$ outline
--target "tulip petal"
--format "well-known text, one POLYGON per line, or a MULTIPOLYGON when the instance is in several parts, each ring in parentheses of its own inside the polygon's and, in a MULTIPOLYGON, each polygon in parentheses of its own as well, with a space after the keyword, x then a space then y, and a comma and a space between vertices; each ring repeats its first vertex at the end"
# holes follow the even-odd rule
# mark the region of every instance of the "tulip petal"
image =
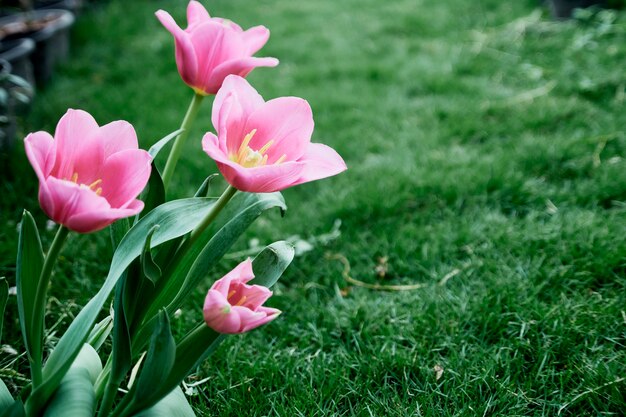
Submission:
POLYGON ((54 204, 50 207, 42 201, 40 202, 44 211, 49 217, 73 230, 83 233, 96 229, 84 229, 78 230, 68 224, 68 220, 73 216, 80 213, 89 213, 100 212, 110 210, 110 206, 104 198, 98 195, 86 186, 77 184, 70 181, 49 177, 46 181, 47 189, 49 193, 49 200, 54 204))
POLYGON ((247 76, 255 67, 273 67, 277 66, 279 62, 278 59, 269 57, 262 58, 252 57, 244 57, 242 58, 237 58, 226 61, 216 66, 213 70, 207 83, 208 89, 218 91, 226 76, 231 74, 243 77, 247 76))
POLYGON ((280 314, 279 310, 266 307, 262 307, 255 311, 250 310, 244 307, 236 306, 232 308, 239 314, 241 322, 240 333, 249 331, 273 320, 280 314))
POLYGON ((56 157, 56 153, 55 144, 52 136, 46 132, 42 131, 30 134, 25 139, 25 148, 27 156, 40 182, 45 184, 45 178, 50 175, 55 163, 56 157))
POLYGON ((238 33, 231 29, 213 20, 209 20, 195 27, 190 34, 190 38, 196 53, 198 69, 199 69, 195 82, 198 86, 202 86, 205 92, 213 94, 217 92, 226 74, 220 79, 218 84, 212 79, 213 68, 217 67, 220 63, 228 61, 245 55, 246 47, 238 33))
POLYGON ((259 51, 267 42, 270 35, 270 31, 266 27, 261 25, 253 27, 243 32, 242 34, 244 41, 248 47, 248 53, 252 55, 259 51))
POLYGON ((267 288, 263 286, 257 285, 247 285, 243 284, 242 287, 244 287, 243 291, 245 292, 246 300, 242 305, 253 310, 257 309, 266 301, 270 298, 273 293, 267 288))
POLYGON ((55 166, 51 174, 58 178, 75 180, 75 174, 78 174, 77 182, 89 184, 96 179, 104 159, 104 150, 98 125, 91 115, 85 111, 69 109, 59 122, 55 131, 56 151, 56 157, 55 166))
POLYGON ((137 197, 145 187, 148 181, 151 171, 151 165, 152 159, 147 151, 136 149, 128 149, 111 155, 106 161, 101 172, 101 177, 102 181, 99 185, 102 189, 102 195, 109 203, 111 207, 123 209, 137 197))
POLYGON ((100 127, 100 131, 104 142, 104 157, 105 159, 115 153, 128 149, 138 149, 138 142, 136 133, 133 126, 128 122, 120 120, 121 121, 115 121, 100 127))
POLYGON ((238 332, 241 326, 240 316, 235 312, 221 292, 212 289, 208 291, 203 308, 203 316, 208 326, 221 333, 233 334, 238 332))
POLYGON ((228 159, 227 155, 219 148, 218 141, 214 134, 210 133, 204 136, 202 143, 204 151, 212 158, 216 161, 218 168, 229 184, 242 191, 262 193, 279 191, 288 187, 298 181, 304 168, 304 164, 296 162, 288 162, 275 165, 269 165, 252 168, 246 168, 228 159))
MULTIPOLYGON (((248 132, 242 131, 245 122, 249 116, 256 108, 260 107, 265 103, 261 95, 242 77, 235 75, 228 75, 224 80, 215 98, 212 111, 212 123, 220 135, 227 135, 223 137, 238 138, 242 139, 248 132)), ((237 144, 233 144, 232 147, 228 147, 228 152, 236 152, 240 143, 240 139, 237 144)))
POLYGON ((312 181, 336 175, 346 170, 347 166, 339 154, 332 148, 323 144, 315 143, 310 143, 304 155, 300 158, 298 162, 304 163, 305 166, 300 178, 294 185, 312 181))
POLYGON ((232 281, 238 281, 242 283, 245 283, 254 278, 254 274, 252 270, 252 263, 249 257, 228 273, 218 280, 212 285, 211 289, 219 292, 226 298, 228 297, 229 289, 232 281))
POLYGON ((66 225, 67 227, 80 233, 88 233, 100 230, 117 220, 138 214, 144 208, 144 203, 139 200, 135 200, 122 209, 112 209, 94 210, 72 215, 67 221, 66 225))
POLYGON ((271 140, 274 142, 267 152, 268 158, 268 164, 273 164, 285 154, 285 161, 295 161, 303 155, 307 148, 314 128, 314 124, 311 107, 306 100, 295 97, 281 97, 267 102, 252 113, 246 123, 245 131, 258 130, 248 146, 257 151, 271 140))
POLYGON ((193 0, 188 5, 187 10, 188 30, 192 26, 201 23, 206 20, 210 19, 210 15, 203 5, 197 1, 193 0))
POLYGON ((189 86, 194 87, 196 78, 198 71, 198 62, 194 48, 189 35, 179 27, 169 13, 160 10, 155 13, 158 19, 173 36, 175 40, 176 52, 175 51, 177 67, 183 81, 189 86))

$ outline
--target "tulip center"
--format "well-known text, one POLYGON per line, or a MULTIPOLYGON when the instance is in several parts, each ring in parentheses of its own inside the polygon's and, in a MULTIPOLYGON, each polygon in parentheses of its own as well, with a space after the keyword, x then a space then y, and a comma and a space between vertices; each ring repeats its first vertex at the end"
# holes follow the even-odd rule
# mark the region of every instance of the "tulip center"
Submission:
MULTIPOLYGON (((236 154, 232 154, 228 157, 233 161, 246 168, 250 168, 255 167, 267 165, 268 156, 266 153, 274 143, 274 139, 269 141, 258 150, 253 149, 248 145, 258 130, 254 129, 245 136, 236 154)), ((285 160, 286 156, 284 153, 274 164, 280 164, 285 160)))
POLYGON ((86 186, 90 189, 96 193, 96 195, 101 195, 102 193, 102 187, 98 187, 102 183, 102 179, 98 179, 90 184, 88 185, 85 183, 79 183, 78 180, 78 174, 76 171, 72 176, 70 180, 70 181, 81 186, 86 186))
POLYGON ((239 292, 235 289, 230 291, 227 297, 227 300, 231 305, 236 306, 242 306, 246 301, 248 297, 244 295, 241 295, 241 292, 239 292), (240 297, 235 304, 235 296, 237 293, 240 297))

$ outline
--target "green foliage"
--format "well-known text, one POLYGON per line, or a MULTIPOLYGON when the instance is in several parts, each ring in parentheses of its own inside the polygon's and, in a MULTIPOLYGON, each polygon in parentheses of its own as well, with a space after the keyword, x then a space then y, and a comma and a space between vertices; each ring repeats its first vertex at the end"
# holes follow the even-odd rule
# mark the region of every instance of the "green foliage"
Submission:
MULTIPOLYGON (((190 399, 199 415, 392 416, 558 415, 566 416, 623 414, 626 365, 624 322, 625 288, 626 114, 624 110, 625 14, 620 11, 586 21, 555 22, 532 1, 428 1, 320 0, 316 2, 217 0, 205 3, 213 15, 229 17, 246 28, 263 23, 273 32, 261 55, 278 57, 282 63, 275 69, 256 69, 248 78, 266 99, 289 94, 307 98, 313 107, 317 127, 313 140, 331 144, 345 157, 350 170, 338 177, 288 190, 283 194, 292 207, 283 220, 268 212, 231 251, 248 252, 248 238, 257 237, 262 245, 280 236, 316 236, 329 230, 335 219, 342 219, 341 238, 296 258, 269 303, 285 313, 260 331, 228 339, 188 383, 209 377, 190 399), (375 291, 346 282, 343 264, 331 256, 343 255, 350 265, 348 276, 372 284, 425 284, 415 291, 375 291)), ((144 147, 178 125, 192 93, 181 81, 174 65, 171 35, 151 16, 156 7, 170 11, 182 22, 185 8, 173 0, 158 2, 112 1, 85 15, 75 29, 72 62, 60 70, 52 85, 39 95, 25 131, 52 129, 67 107, 85 107, 99 120, 127 119, 135 125, 144 147), (179 111, 159 111, 179 102, 179 111)), ((107 237, 102 234, 70 240, 50 294, 83 305, 102 282, 111 253, 107 237)), ((2 195, 1 273, 13 283, 15 229, 25 204, 42 226, 45 221, 36 201, 36 179, 20 150, 11 161, 14 172, 0 184, 2 195)), ((212 124, 207 106, 192 131, 171 188, 174 196, 190 195, 215 167, 200 149, 200 137, 212 124)), ((211 282, 242 259, 229 256, 206 270, 203 280, 181 307, 181 315, 170 322, 174 336, 181 336, 201 319, 200 306, 211 282)), ((20 339, 8 323, 17 323, 15 301, 9 298, 3 341, 20 339)), ((57 309, 53 303, 48 317, 52 324, 78 308, 57 309)), ((24 373, 24 361, 17 360, 11 367, 24 373)), ((52 237, 41 229, 45 248, 52 237)), ((7 385, 24 383, 7 377, 7 385)))

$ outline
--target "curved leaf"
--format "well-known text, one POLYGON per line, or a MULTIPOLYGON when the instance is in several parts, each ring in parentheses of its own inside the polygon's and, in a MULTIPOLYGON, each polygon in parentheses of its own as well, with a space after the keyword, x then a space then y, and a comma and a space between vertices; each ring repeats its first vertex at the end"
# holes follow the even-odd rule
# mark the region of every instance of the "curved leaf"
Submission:
POLYGON ((50 355, 43 371, 44 380, 42 384, 33 391, 26 404, 28 415, 35 415, 41 409, 41 404, 45 404, 58 386, 82 346, 107 299, 120 277, 133 260, 140 256, 143 249, 146 235, 154 225, 159 224, 160 228, 154 233, 151 243, 153 247, 185 234, 194 229, 206 215, 214 203, 214 199, 200 198, 192 198, 168 202, 156 208, 139 221, 123 238, 114 254, 108 275, 102 287, 77 316, 50 355))
POLYGON ((7 410, 11 407, 14 402, 14 400, 4 382, 0 378, 0 417, 7 410))
POLYGON ((225 254, 238 238, 264 211, 276 207, 280 208, 283 213, 286 209, 286 205, 281 193, 252 194, 248 193, 238 193, 228 205, 222 218, 230 219, 211 238, 203 248, 201 244, 196 244, 187 253, 183 254, 181 259, 168 277, 146 317, 150 317, 156 314, 156 309, 167 305, 168 314, 173 314, 207 274, 208 269, 216 263, 225 254))
POLYGON ((93 417, 95 411, 96 399, 94 388, 94 384, 98 376, 102 370, 102 365, 98 355, 91 345, 85 344, 68 372, 63 378, 59 386, 43 414, 44 417, 93 417))
POLYGON ((175 138, 185 130, 183 129, 178 129, 159 140, 158 142, 151 146, 148 152, 153 159, 154 159, 165 145, 175 138))
POLYGON ((9 293, 9 287, 5 277, 0 277, 0 316, 1 314, 0 321, 0 340, 1 342, 2 336, 4 313, 8 299, 9 293))
POLYGON ((40 237, 34 220, 32 216, 28 211, 24 211, 20 228, 16 268, 16 279, 18 311, 22 333, 27 353, 31 359, 32 364, 32 358, 41 357, 41 349, 42 341, 39 336, 32 337, 33 316, 35 307, 34 304, 36 298, 37 288, 44 262, 44 257, 40 237))
POLYGON ((176 343, 171 333, 169 320, 167 315, 163 309, 159 314, 157 321, 145 359, 144 364, 134 387, 134 402, 138 408, 145 404, 154 404, 161 396, 155 396, 159 391, 159 387, 165 379, 170 373, 176 357, 176 343))
POLYGON ((193 411, 180 387, 178 387, 151 408, 134 415, 134 417, 196 417, 193 411))
POLYGON ((62 380, 55 394, 43 414, 44 417, 93 417, 95 412, 95 405, 96 401, 94 388, 88 372, 85 368, 78 368, 69 370, 62 380))

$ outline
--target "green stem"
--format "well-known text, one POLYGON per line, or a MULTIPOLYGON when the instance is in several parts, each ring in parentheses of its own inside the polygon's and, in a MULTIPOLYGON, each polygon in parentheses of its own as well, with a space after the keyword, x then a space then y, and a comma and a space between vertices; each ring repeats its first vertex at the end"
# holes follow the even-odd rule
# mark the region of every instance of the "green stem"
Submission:
POLYGON ((168 157, 165 168, 163 172, 162 178, 164 186, 166 190, 173 175, 177 162, 180 157, 185 141, 189 134, 190 128, 196 117, 201 103, 204 96, 196 93, 193 98, 190 104, 180 127, 183 130, 176 139, 168 157))
POLYGON ((98 417, 106 417, 110 412, 113 405, 114 400, 118 390, 119 384, 112 381, 109 381, 105 388, 104 395, 100 408, 98 412, 98 417))
MULTIPOLYGON (((187 241, 185 241, 183 245, 185 249, 193 245, 198 238, 217 216, 238 190, 231 185, 230 184, 212 207, 208 214, 202 221, 191 233, 187 241)), ((185 253, 184 251, 180 253, 185 253)))
POLYGON ((38 282, 34 305, 32 329, 33 351, 33 356, 31 366, 31 373, 33 389, 37 388, 41 384, 43 379, 42 370, 42 359, 43 353, 42 344, 44 336, 45 314, 47 296, 47 292, 53 267, 57 260, 64 243, 69 233, 69 229, 60 226, 47 254, 38 282))

